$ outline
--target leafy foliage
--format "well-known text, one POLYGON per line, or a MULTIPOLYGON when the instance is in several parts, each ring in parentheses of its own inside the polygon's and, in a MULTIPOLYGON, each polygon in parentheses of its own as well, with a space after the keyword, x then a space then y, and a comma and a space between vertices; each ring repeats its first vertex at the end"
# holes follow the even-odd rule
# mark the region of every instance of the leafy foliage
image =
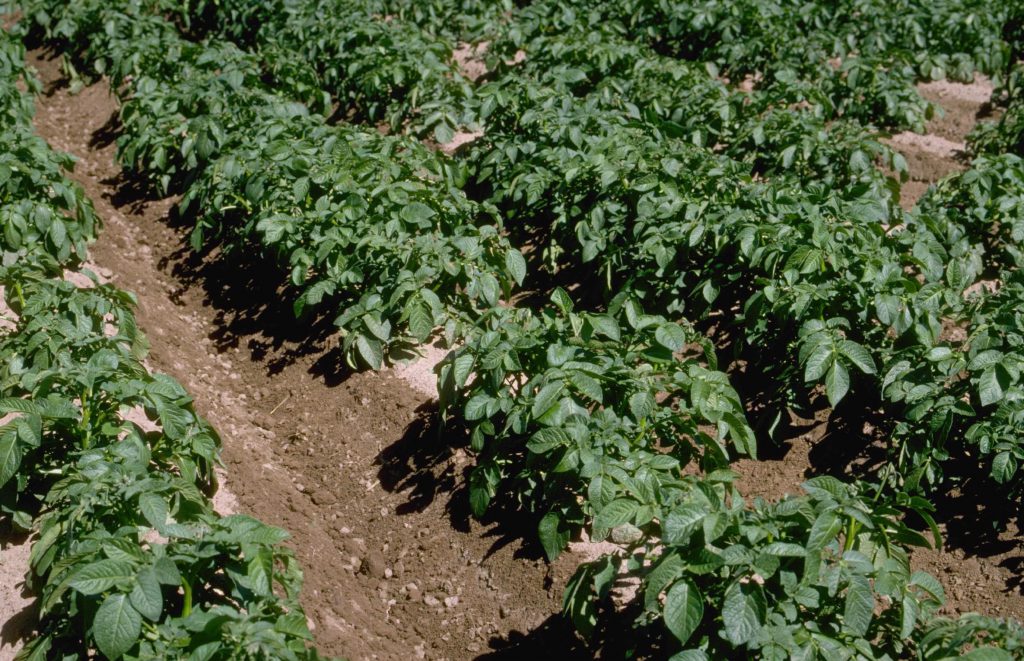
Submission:
POLYGON ((857 489, 830 477, 817 477, 803 484, 806 495, 769 504, 758 500, 747 506, 731 484, 735 476, 727 470, 705 476, 680 478, 660 490, 652 536, 637 544, 627 544, 612 561, 611 577, 594 570, 608 559, 581 566, 570 585, 565 608, 584 632, 594 613, 590 595, 605 595, 616 571, 641 578, 642 604, 641 623, 660 618, 684 649, 679 658, 712 659, 738 653, 773 659, 857 654, 866 658, 897 658, 910 652, 909 638, 943 599, 942 588, 932 576, 911 570, 902 544, 928 544, 923 538, 900 521, 901 512, 866 499, 857 489))
MULTIPOLYGON (((470 479, 470 501, 478 517, 500 490, 510 491, 527 509, 546 513, 541 523, 541 538, 550 558, 557 556, 578 524, 596 515, 594 525, 604 531, 626 520, 604 526, 600 512, 612 502, 630 509, 629 518, 643 526, 658 514, 653 508, 642 511, 640 506, 691 462, 707 469, 724 467, 735 454, 753 455, 757 452, 738 397, 724 375, 678 353, 703 340, 686 327, 643 313, 634 301, 622 300, 606 314, 577 313, 564 290, 555 290, 552 307, 538 313, 497 309, 482 320, 481 333, 448 355, 439 370, 439 388, 444 414, 468 424, 472 448, 480 454, 470 479)), ((705 356, 714 359, 709 346, 704 344, 705 356)))
MULTIPOLYGON (((0 199, 4 222, 0 278, 9 312, 0 336, 0 522, 38 533, 31 550, 28 585, 39 596, 38 633, 18 654, 23 659, 103 656, 107 658, 317 659, 297 597, 302 577, 292 553, 279 545, 288 534, 244 516, 220 517, 211 507, 220 438, 197 413, 183 388, 167 376, 150 374, 141 362, 147 347, 132 315, 133 297, 108 285, 95 285, 81 288, 62 278, 64 269, 77 266, 86 256, 86 245, 99 225, 89 202, 65 174, 74 162, 31 134, 31 103, 4 98, 2 107, 14 110, 14 124, 0 131, 0 199)), ((6 60, 0 94, 21 94, 15 83, 31 77, 6 60)), ((5 31, 0 37, 1 53, 23 55, 5 31)))
MULTIPOLYGON (((953 621, 933 618, 943 593, 935 579, 909 570, 907 547, 931 543, 905 523, 910 512, 940 541, 924 493, 954 485, 965 465, 980 467, 1013 498, 1021 494, 1019 217, 1022 196, 1016 116, 1019 76, 1009 65, 1021 54, 1021 10, 1000 0, 794 2, 790 0, 688 3, 544 0, 528 3, 381 0, 294 2, 33 2, 31 19, 93 70, 111 73, 123 100, 121 160, 163 190, 181 188, 197 250, 219 241, 230 259, 252 252, 273 254, 295 288, 295 311, 335 302, 349 362, 379 367, 388 350, 403 351, 443 328, 454 349, 439 369, 443 413, 451 426, 465 429, 478 459, 468 487, 475 514, 506 503, 533 512, 544 551, 553 559, 581 529, 622 549, 581 567, 565 591, 565 612, 585 636, 594 632, 604 600, 621 572, 642 582, 642 626, 663 625, 687 659, 736 657, 946 658, 966 652, 991 659, 1021 643, 1016 626, 969 616, 953 621), (820 476, 804 484, 805 496, 747 504, 734 487, 728 460, 757 450, 741 403, 694 324, 672 321, 682 314, 735 333, 762 357, 752 368, 778 386, 775 400, 787 405, 820 388, 832 407, 863 406, 882 411, 890 449, 876 485, 848 484, 820 476), (970 80, 978 71, 999 77, 1003 119, 975 133, 972 169, 940 184, 910 213, 897 204, 907 162, 884 143, 878 128, 921 130, 934 109, 912 86, 921 79, 970 80), (379 136, 380 128, 449 142, 457 128, 482 128, 483 134, 451 159, 433 154, 413 139, 379 136), (512 288, 537 271, 552 304, 536 309, 508 307, 512 288), (486 42, 488 72, 473 84, 453 61, 457 45, 486 42), (553 278, 594 283, 573 301, 553 278), (532 247, 527 256, 512 248, 505 234, 532 247)), ((131 588, 93 604, 111 631, 132 633, 149 600, 131 588)), ((216 594, 244 593, 254 582, 249 566, 244 580, 216 594)), ((138 511, 160 520, 162 507, 149 499, 138 511)), ((116 652, 121 635, 96 642, 116 652)))
POLYGON ((105 50, 97 62, 121 84, 123 133, 118 142, 120 160, 163 190, 182 187, 184 209, 197 212, 192 245, 202 250, 221 240, 226 254, 268 253, 278 259, 285 279, 300 290, 293 301, 297 315, 327 300, 335 303, 346 356, 351 365, 379 368, 392 348, 400 353, 442 328, 450 341, 460 337, 467 316, 508 296, 526 273, 508 266, 523 261, 500 234, 500 225, 487 208, 469 201, 456 185, 465 177, 457 165, 411 140, 381 136, 376 131, 329 125, 292 101, 306 89, 297 84, 280 95, 266 86, 257 59, 226 42, 196 43, 187 41, 150 8, 127 2, 107 8, 82 2, 50 8, 42 25, 52 34, 67 39, 85 58, 95 56, 89 30, 101 23, 118 47, 105 50))

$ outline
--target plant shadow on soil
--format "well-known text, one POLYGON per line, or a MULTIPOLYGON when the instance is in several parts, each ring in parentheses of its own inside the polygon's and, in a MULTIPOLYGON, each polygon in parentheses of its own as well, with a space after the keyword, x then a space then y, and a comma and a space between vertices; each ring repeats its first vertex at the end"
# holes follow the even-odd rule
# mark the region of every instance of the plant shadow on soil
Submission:
POLYGON ((513 556, 521 559, 536 560, 543 558, 543 551, 535 534, 539 516, 522 510, 511 496, 501 492, 491 503, 485 516, 479 519, 473 517, 469 501, 468 476, 472 466, 464 448, 468 445, 466 435, 458 430, 444 427, 440 422, 436 402, 422 404, 417 410, 418 417, 408 426, 403 437, 380 452, 376 460, 381 486, 388 491, 408 494, 406 502, 395 509, 398 515, 426 510, 438 496, 448 498, 445 508, 453 528, 461 532, 471 532, 473 519, 488 530, 483 536, 494 539, 487 558, 511 543, 521 544, 513 556))
MULTIPOLYGON (((299 295, 299 290, 288 282, 288 273, 280 268, 273 256, 253 254, 247 251, 226 252, 216 239, 211 239, 197 252, 190 243, 194 222, 190 212, 182 213, 176 201, 181 187, 173 183, 170 194, 175 199, 163 221, 174 233, 179 245, 169 254, 161 258, 157 267, 168 272, 181 284, 168 295, 173 303, 180 304, 187 291, 198 290, 202 292, 204 305, 215 311, 214 330, 210 338, 220 353, 245 345, 253 362, 264 363, 268 375, 278 374, 286 367, 302 358, 315 356, 313 375, 323 378, 328 386, 339 385, 352 373, 336 341, 337 328, 332 324, 332 316, 321 311, 332 309, 329 299, 318 307, 319 313, 307 313, 296 318, 292 303, 299 295)), ((122 169, 116 176, 100 181, 114 191, 109 200, 115 208, 138 213, 154 201, 165 197, 146 179, 122 169)), ((123 128, 115 111, 90 138, 90 148, 101 149, 116 142, 123 128)))
MULTIPOLYGON (((545 557, 535 533, 540 516, 524 511, 509 494, 499 493, 482 519, 475 519, 471 512, 466 484, 470 467, 465 449, 468 444, 464 433, 439 427, 436 403, 430 402, 417 409, 418 416, 400 440, 382 450, 376 460, 381 487, 390 492, 406 494, 407 501, 395 509, 398 516, 427 509, 438 497, 447 499, 445 508, 454 529, 469 533, 474 524, 484 529, 481 537, 494 539, 486 558, 511 544, 518 544, 513 557, 526 561, 539 561, 545 557)), ((491 650, 477 656, 477 660, 511 661, 530 657, 580 660, 598 658, 624 658, 639 653, 635 658, 663 658, 672 645, 654 630, 624 638, 621 633, 631 629, 639 611, 629 609, 619 612, 607 608, 600 618, 598 629, 590 642, 580 639, 567 617, 551 615, 527 631, 514 630, 503 636, 493 636, 487 641, 491 650)), ((551 590, 555 581, 553 565, 549 565, 545 588, 551 590)))
POLYGON ((548 617, 538 626, 526 633, 514 631, 504 638, 493 638, 489 641, 492 651, 476 656, 476 661, 519 661, 526 658, 548 659, 553 658, 569 661, 581 661, 595 659, 665 659, 672 655, 679 645, 666 634, 660 634, 656 628, 636 629, 634 624, 640 612, 635 608, 628 608, 617 612, 608 607, 599 614, 598 626, 588 643, 575 634, 567 618, 555 615, 548 617))
POLYGON ((8 601, 0 606, 0 645, 0 649, 17 645, 26 640, 34 629, 38 620, 39 603, 26 584, 23 572, 27 567, 27 554, 31 541, 28 535, 12 530, 6 525, 0 525, 0 556, 25 556, 25 562, 15 561, 0 564, 0 581, 4 582, 0 592, 6 593, 8 601))
MULTIPOLYGON (((312 375, 323 379, 327 386, 337 386, 353 374, 336 339, 337 330, 328 314, 307 314, 296 317, 291 303, 299 294, 296 288, 283 283, 286 278, 272 258, 238 253, 224 254, 218 245, 196 253, 188 242, 190 225, 173 206, 167 223, 181 238, 181 245, 157 264, 160 269, 169 271, 180 284, 168 297, 179 306, 187 292, 198 288, 203 293, 204 305, 215 311, 214 328, 209 337, 220 354, 242 346, 248 350, 251 361, 263 364, 268 376, 277 374, 302 358, 313 357, 312 375)), ((117 208, 128 208, 153 200, 152 194, 148 187, 122 174, 114 181, 106 180, 102 183, 115 186, 118 192, 112 201, 117 208)), ((321 308, 330 309, 329 301, 321 308)))

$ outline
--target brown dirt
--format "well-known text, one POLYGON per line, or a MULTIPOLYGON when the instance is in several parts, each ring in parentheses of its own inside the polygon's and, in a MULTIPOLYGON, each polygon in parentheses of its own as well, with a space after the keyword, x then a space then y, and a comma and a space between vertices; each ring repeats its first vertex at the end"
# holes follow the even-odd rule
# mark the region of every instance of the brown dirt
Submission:
POLYGON ((33 597, 24 590, 24 575, 28 566, 30 545, 24 538, 15 537, 0 541, 0 661, 11 661, 21 646, 21 639, 32 630, 36 616, 33 597))
POLYGON ((458 67, 461 74, 471 81, 476 81, 488 72, 484 58, 489 45, 486 41, 477 44, 461 43, 453 50, 452 57, 454 62, 458 67))
POLYGON ((907 161, 911 179, 903 184, 900 206, 908 210, 914 206, 930 185, 949 175, 966 169, 968 162, 965 153, 965 143, 967 136, 980 119, 985 117, 989 111, 988 104, 993 89, 991 81, 979 75, 972 84, 938 81, 918 84, 918 90, 924 98, 937 105, 941 110, 927 125, 926 135, 905 132, 894 135, 888 142, 903 154, 907 161))
POLYGON ((517 658, 534 650, 569 650, 576 645, 566 625, 557 617, 563 581, 575 562, 571 556, 550 569, 522 529, 494 523, 481 524, 470 517, 462 485, 469 458, 450 448, 430 425, 433 406, 424 369, 347 375, 340 366, 328 324, 295 321, 274 282, 267 282, 267 265, 225 264, 213 255, 200 260, 188 254, 187 231, 175 217, 175 200, 146 198, 121 177, 115 158, 116 103, 103 81, 71 96, 54 60, 34 52, 29 61, 38 68, 48 92, 37 101, 36 130, 54 146, 80 158, 74 175, 94 201, 107 226, 92 250, 92 260, 109 272, 113 283, 137 294, 139 322, 151 341, 150 365, 179 379, 195 398, 197 407, 223 434, 227 485, 238 499, 238 509, 288 529, 306 577, 303 599, 320 651, 353 659, 460 659, 485 657, 517 658))

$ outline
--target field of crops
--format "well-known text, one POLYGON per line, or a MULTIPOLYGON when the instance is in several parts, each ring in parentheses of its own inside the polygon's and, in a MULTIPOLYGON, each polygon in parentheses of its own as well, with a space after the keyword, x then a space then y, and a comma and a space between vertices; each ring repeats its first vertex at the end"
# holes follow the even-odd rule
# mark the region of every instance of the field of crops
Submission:
POLYGON ((1024 271, 1024 6, 1013 0, 0 0, 0 521, 0 626, 0 659, 634 658, 639 659, 1021 659, 1024 648, 1024 271))

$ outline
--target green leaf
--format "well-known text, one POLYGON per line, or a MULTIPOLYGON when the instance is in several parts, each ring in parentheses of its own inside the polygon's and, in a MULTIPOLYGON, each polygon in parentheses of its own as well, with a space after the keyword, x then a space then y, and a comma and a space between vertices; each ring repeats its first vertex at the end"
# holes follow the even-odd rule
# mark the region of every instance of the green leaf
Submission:
POLYGON ((485 273, 478 276, 477 283, 480 293, 484 300, 488 305, 495 306, 498 304, 500 293, 500 285, 497 279, 489 273, 485 273))
POLYGON ((678 553, 673 552, 662 556, 655 567, 646 576, 643 587, 644 595, 644 608, 649 611, 654 611, 660 608, 660 600, 662 591, 668 586, 686 570, 686 564, 678 553))
POLYGON ((629 408, 634 420, 638 422, 645 419, 651 415, 655 409, 656 403, 654 398, 649 392, 638 392, 629 397, 629 408))
POLYGON ((807 549, 797 544, 782 542, 774 542, 764 547, 763 553, 779 557, 804 557, 807 549))
POLYGON ((664 347, 674 352, 681 350, 685 345, 687 338, 685 330, 677 324, 669 323, 658 327, 655 332, 655 340, 664 347))
POLYGON ((697 530, 699 525, 707 514, 707 510, 696 504, 682 504, 671 511, 662 525, 664 541, 669 544, 686 544, 693 532, 697 530))
POLYGON ((596 332, 616 342, 620 341, 621 337, 621 333, 620 328, 617 322, 612 316, 605 314, 599 315, 591 315, 587 317, 596 332))
POLYGON ((1010 452, 1004 452, 997 453, 992 462, 991 475, 998 483, 1004 484, 1010 481, 1017 469, 1017 462, 1010 452))
POLYGON ((404 207, 400 213, 402 219, 412 224, 423 225, 427 224, 430 219, 436 214, 435 211, 425 204, 418 202, 412 202, 404 207))
POLYGON ((505 264, 508 271, 518 285, 522 285, 527 273, 527 265, 525 259, 520 251, 514 248, 510 248, 506 253, 505 258, 505 264))
POLYGON ((91 595, 102 593, 120 584, 124 584, 134 579, 137 574, 132 564, 123 560, 105 559, 88 564, 77 571, 69 580, 69 585, 82 594, 91 595))
POLYGON ((488 482, 484 471, 479 468, 472 471, 470 475, 470 502, 471 508, 475 516, 479 518, 485 513, 492 497, 492 487, 488 482))
POLYGON ((752 581, 743 584, 738 580, 731 584, 725 593, 722 610, 722 616, 726 637, 733 645, 738 646, 745 645, 755 637, 763 625, 766 612, 766 605, 764 596, 759 585, 752 581))
POLYGON ((268 547, 262 547, 247 561, 247 575, 251 587, 257 594, 265 596, 272 596, 273 572, 273 551, 268 547))
POLYGON ((548 560, 552 562, 557 558, 568 543, 570 536, 570 530, 564 525, 563 516, 553 511, 546 514, 539 523, 538 529, 540 540, 548 560))
POLYGON ((158 621, 163 610, 163 600, 160 585, 155 570, 150 567, 145 567, 138 572, 136 582, 129 596, 132 606, 142 615, 151 621, 158 621))
POLYGON ((805 382, 810 383, 815 382, 823 376, 833 359, 833 355, 831 346, 824 344, 817 347, 808 358, 805 367, 804 378, 805 382))
POLYGON ((630 521, 636 513, 639 506, 637 502, 630 499, 623 498, 614 500, 604 507, 595 517, 593 523, 594 527, 607 530, 630 521))
POLYGON ((863 638, 868 632, 873 615, 875 603, 871 586, 867 578, 863 576, 853 576, 847 593, 844 612, 844 630, 852 635, 863 638))
POLYGON ((433 317, 429 308, 426 304, 421 301, 417 301, 410 306, 409 312, 408 325, 409 331, 416 340, 421 343, 427 340, 431 334, 434 328, 434 324, 433 317))
POLYGON ((154 576, 156 577, 159 583, 166 585, 178 585, 181 581, 181 576, 174 561, 166 557, 161 557, 156 560, 153 565, 154 576))
POLYGON ((535 419, 539 419, 553 407, 556 405, 564 387, 563 382, 554 382, 546 385, 539 391, 534 400, 531 410, 531 414, 535 419))
POLYGON ((685 578, 674 583, 667 593, 663 615, 667 627, 682 644, 686 644, 703 619, 704 613, 703 597, 697 587, 685 578))
POLYGON ((570 360, 575 354, 577 348, 557 342, 553 342, 547 346, 546 353, 547 364, 551 367, 560 367, 570 360))
POLYGON ((984 370, 979 380, 979 398, 982 406, 988 406, 997 403, 1002 399, 1005 392, 1009 387, 1011 380, 1010 376, 1006 370, 1002 365, 996 364, 984 370))
POLYGON ((492 399, 487 393, 478 393, 471 398, 466 404, 463 414, 467 421, 474 421, 486 417, 486 410, 492 399))
POLYGON ((826 376, 826 391, 831 406, 834 407, 843 399, 849 390, 850 382, 849 374, 845 366, 839 361, 834 361, 831 368, 826 376))
POLYGON ((93 637, 100 651, 110 659, 117 659, 134 647, 141 632, 142 616, 132 607, 126 594, 115 594, 107 597, 97 611, 93 624, 93 637))
POLYGON ((389 340, 391 328, 388 321, 381 322, 376 313, 371 313, 363 316, 362 320, 367 329, 380 341, 385 342, 389 340))
POLYGON ((441 122, 434 126, 434 137, 439 145, 445 145, 453 140, 454 136, 454 131, 448 125, 443 122, 441 122))
POLYGON ((821 550, 836 538, 842 528, 843 523, 839 516, 832 511, 824 511, 817 517, 812 525, 808 538, 807 545, 807 551, 810 552, 821 550))
POLYGON ((22 458, 22 453, 17 440, 17 434, 12 431, 3 435, 0 439, 0 488, 17 474, 22 458))
POLYGON ((900 637, 905 639, 912 635, 917 624, 920 614, 920 607, 913 595, 908 594, 902 599, 901 618, 901 628, 900 637))
POLYGON ((565 446, 570 443, 570 439, 567 433, 561 429, 552 427, 550 428, 543 428, 533 435, 527 444, 528 450, 536 454, 542 454, 560 446, 565 446))
POLYGON ((356 347, 360 356, 367 365, 373 369, 379 370, 382 366, 383 362, 383 351, 381 343, 377 340, 363 335, 359 335, 355 342, 356 347))
POLYGON ((846 357, 865 374, 877 374, 877 369, 874 360, 870 353, 864 346, 849 340, 843 340, 839 346, 840 352, 846 357))
POLYGON ((153 493, 144 493, 139 495, 139 507, 141 512, 149 524, 154 528, 158 530, 162 530, 167 522, 168 512, 168 506, 166 500, 160 495, 153 493))
POLYGON ((684 650, 670 657, 669 661, 709 661, 709 658, 703 650, 694 649, 692 650, 684 650))
POLYGON ((581 372, 573 372, 570 377, 571 382, 580 392, 599 404, 603 404, 604 395, 603 390, 599 382, 594 378, 581 372))
POLYGON ((456 388, 460 388, 464 387, 472 370, 475 360, 473 354, 464 354, 457 357, 453 362, 453 370, 452 374, 456 388))
POLYGON ((818 498, 824 498, 829 497, 841 501, 849 496, 849 487, 842 481, 832 476, 826 475, 822 475, 807 480, 800 486, 810 494, 818 498))
POLYGON ((573 303, 571 298, 565 290, 558 286, 551 294, 550 299, 565 315, 572 311, 573 307, 573 303))

